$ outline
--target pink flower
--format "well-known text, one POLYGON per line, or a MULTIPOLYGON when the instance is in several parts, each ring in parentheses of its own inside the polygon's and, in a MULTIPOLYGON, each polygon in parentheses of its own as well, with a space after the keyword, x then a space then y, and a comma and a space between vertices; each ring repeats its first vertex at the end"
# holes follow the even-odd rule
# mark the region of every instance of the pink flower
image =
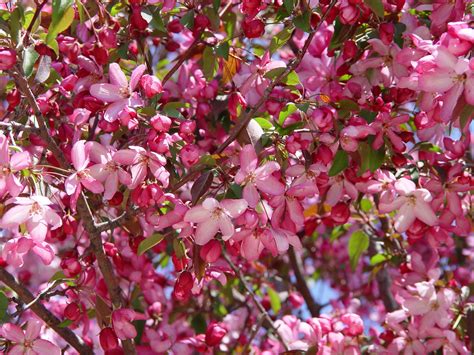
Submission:
POLYGON ((104 184, 104 200, 110 200, 117 191, 119 182, 125 185, 130 185, 132 181, 131 177, 114 159, 117 152, 113 151, 110 147, 106 148, 97 142, 91 142, 90 157, 92 161, 97 163, 99 163, 90 167, 90 175, 100 182, 104 184))
POLYGON ((405 145, 401 138, 397 135, 402 131, 399 126, 404 123, 408 122, 410 118, 409 115, 403 115, 396 117, 391 117, 389 113, 382 112, 377 116, 375 121, 369 125, 376 131, 376 136, 372 146, 377 150, 381 148, 384 142, 384 137, 387 136, 391 143, 394 149, 398 152, 403 152, 405 149, 405 145))
POLYGON ((46 265, 49 265, 52 261, 55 255, 54 251, 48 243, 34 239, 29 238, 22 236, 24 237, 15 238, 10 240, 4 244, 2 251, 2 258, 10 265, 14 267, 19 267, 23 266, 24 262, 24 258, 29 251, 32 251, 41 258, 42 262, 46 265))
POLYGON ((130 149, 120 150, 114 154, 114 160, 119 163, 126 165, 132 165, 131 170, 132 180, 129 186, 130 189, 134 189, 145 180, 149 168, 152 173, 162 184, 166 188, 169 182, 169 172, 165 169, 166 159, 165 157, 152 151, 148 151, 141 147, 137 146, 130 146, 130 149))
POLYGON ((260 199, 260 196, 257 189, 265 193, 272 195, 280 195, 284 193, 285 187, 280 181, 272 175, 273 172, 281 170, 279 164, 275 162, 268 162, 258 168, 258 158, 252 145, 246 145, 242 150, 240 154, 240 164, 241 166, 235 177, 235 182, 238 184, 244 184, 243 195, 244 199, 248 202, 249 206, 253 208, 257 205, 260 199))
POLYGON ((8 192, 12 197, 16 197, 22 190, 23 186, 19 180, 15 173, 20 171, 32 165, 31 157, 28 152, 19 152, 15 153, 10 156, 9 151, 9 146, 7 137, 0 132, 0 197, 2 197, 8 192))
POLYGON ((395 189, 401 196, 397 197, 394 201, 386 204, 380 202, 379 209, 381 213, 389 212, 397 209, 399 210, 396 216, 394 225, 396 230, 401 233, 405 232, 413 223, 417 218, 427 225, 432 226, 437 225, 437 217, 428 203, 433 199, 429 191, 423 188, 417 189, 415 184, 412 181, 405 178, 402 178, 395 183, 395 189))
POLYGON ((3 337, 11 341, 15 344, 9 351, 8 354, 17 354, 40 355, 40 354, 57 355, 61 355, 61 348, 46 340, 38 339, 42 326, 40 321, 36 320, 29 320, 25 331, 15 324, 9 323, 4 324, 0 330, 3 337))
POLYGON ((45 239, 49 225, 53 230, 62 226, 62 221, 60 217, 50 206, 52 203, 47 197, 35 195, 30 197, 18 197, 8 200, 7 203, 14 203, 15 205, 4 214, 0 223, 3 228, 16 228, 21 224, 26 223, 26 227, 33 239, 38 241, 42 241, 45 239))
POLYGON ((112 314, 112 322, 113 328, 118 338, 122 339, 122 340, 135 338, 137 335, 137 331, 135 327, 132 322, 137 319, 144 319, 143 315, 139 314, 131 309, 121 309, 115 310, 112 314))
POLYGON ((433 65, 431 69, 421 74, 419 78, 419 88, 424 91, 429 92, 433 92, 443 93, 442 99, 443 103, 440 113, 441 118, 445 121, 451 120, 453 111, 459 100, 460 96, 464 93, 465 99, 468 104, 474 105, 474 60, 469 61, 465 58, 458 58, 440 46, 433 55, 433 65))
POLYGON ((213 198, 206 198, 202 204, 202 205, 191 208, 184 217, 184 221, 188 222, 197 223, 197 226, 195 234, 195 242, 199 245, 204 245, 208 242, 220 231, 224 240, 227 240, 234 235, 235 229, 231 219, 239 217, 240 215, 244 213, 248 206, 247 201, 243 199, 238 199, 232 200, 230 199, 219 202, 213 198))
POLYGON ((143 103, 141 98, 134 92, 142 76, 146 69, 146 65, 140 65, 133 70, 129 83, 125 75, 117 63, 111 63, 109 67, 109 77, 110 83, 91 84, 90 91, 91 95, 107 103, 111 103, 107 108, 104 115, 104 119, 110 122, 112 122, 116 120, 120 112, 127 107, 134 107, 141 106, 143 103))
POLYGON ((90 174, 90 169, 88 169, 89 161, 89 154, 91 146, 90 142, 86 143, 83 139, 74 144, 71 153, 71 160, 76 172, 68 177, 65 182, 65 190, 68 195, 72 195, 71 200, 71 205, 75 208, 76 203, 83 186, 87 189, 94 193, 102 193, 104 189, 103 185, 90 174))

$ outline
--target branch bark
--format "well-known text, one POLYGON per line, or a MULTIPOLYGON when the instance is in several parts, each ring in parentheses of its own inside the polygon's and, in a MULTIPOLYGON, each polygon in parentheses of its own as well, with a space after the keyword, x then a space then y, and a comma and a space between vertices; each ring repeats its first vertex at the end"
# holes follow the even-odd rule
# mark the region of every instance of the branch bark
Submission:
POLYGON ((60 327, 61 321, 48 310, 43 305, 41 302, 34 302, 35 298, 33 294, 25 287, 17 282, 13 276, 8 271, 3 268, 0 268, 0 281, 2 282, 16 293, 23 302, 30 304, 30 309, 71 346, 81 354, 90 355, 94 354, 93 350, 82 341, 73 331, 66 327, 60 327))
POLYGON ((297 289, 303 297, 310 312, 313 317, 319 317, 321 308, 320 304, 317 304, 312 295, 306 282, 303 271, 303 267, 302 262, 299 256, 295 252, 293 247, 290 247, 289 251, 289 255, 290 263, 295 275, 297 289))
MULTIPOLYGON (((77 211, 89 236, 90 242, 99 267, 107 287, 112 303, 115 308, 121 308, 126 306, 126 303, 122 296, 120 285, 116 277, 111 263, 104 251, 100 230, 96 229, 94 218, 88 207, 84 194, 81 194, 77 204, 77 211)), ((18 67, 16 71, 12 71, 11 74, 20 90, 26 97, 28 103, 36 117, 38 122, 40 137, 48 144, 48 148, 55 156, 62 168, 67 169, 71 168, 69 162, 65 159, 64 154, 49 133, 47 125, 39 107, 26 79, 21 75, 21 71, 18 67)), ((132 340, 123 340, 122 344, 126 354, 136 354, 135 346, 132 340)))

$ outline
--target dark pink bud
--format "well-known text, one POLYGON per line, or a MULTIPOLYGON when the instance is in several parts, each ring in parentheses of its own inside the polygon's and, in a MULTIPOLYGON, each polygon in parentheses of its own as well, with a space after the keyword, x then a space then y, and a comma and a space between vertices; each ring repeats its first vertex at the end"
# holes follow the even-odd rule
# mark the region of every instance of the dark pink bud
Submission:
POLYGON ((156 76, 146 74, 142 76, 140 80, 140 84, 146 96, 149 98, 161 93, 163 90, 162 83, 156 76))
POLYGON ((296 292, 291 292, 288 298, 289 301, 294 308, 298 308, 302 306, 304 302, 304 300, 300 293, 296 292))
POLYGON ((210 24, 211 24, 209 19, 206 15, 200 14, 199 14, 195 17, 194 22, 194 32, 199 32, 210 26, 210 24))
POLYGON ((331 217, 335 224, 341 225, 342 224, 346 223, 350 216, 350 210, 347 204, 342 202, 340 202, 336 204, 336 205, 332 207, 331 212, 331 217))
POLYGON ((16 61, 16 51, 12 49, 4 47, 0 47, 0 70, 6 70, 10 69, 15 65, 16 61))
POLYGON ((82 271, 82 267, 78 260, 75 258, 66 258, 62 260, 60 265, 66 277, 73 277, 77 275, 82 271))
POLYGON ((190 298, 191 294, 191 290, 193 286, 194 282, 192 274, 187 271, 181 273, 176 281, 173 292, 173 296, 177 301, 184 302, 190 298))
POLYGON ((242 27, 244 34, 247 38, 258 38, 262 36, 264 34, 265 30, 265 25, 263 21, 259 19, 251 19, 253 20, 243 22, 242 27))
POLYGON ((177 33, 181 32, 184 28, 179 19, 175 19, 171 21, 170 21, 167 26, 167 30, 172 33, 177 33))
POLYGON ((81 316, 81 311, 79 307, 76 303, 71 303, 66 306, 64 310, 64 317, 70 320, 74 321, 78 320, 81 316))
POLYGON ((208 263, 212 263, 218 260, 221 254, 221 247, 220 243, 216 240, 212 240, 209 242, 201 248, 200 253, 200 257, 205 261, 208 263))
POLYGON ((104 48, 108 49, 112 49, 117 47, 117 39, 116 32, 113 30, 109 28, 105 27, 99 33, 99 39, 104 48))
POLYGON ((118 346, 118 340, 117 336, 112 328, 108 327, 101 330, 99 337, 100 343, 102 348, 106 351, 116 349, 118 346))
POLYGON ((391 23, 384 23, 379 26, 379 30, 380 38, 385 45, 389 45, 393 41, 395 29, 394 25, 391 23))
POLYGON ((344 60, 351 59, 353 59, 357 53, 358 50, 356 45, 354 41, 352 40, 347 40, 349 41, 345 41, 343 47, 343 51, 342 55, 344 60))
POLYGON ((223 337, 227 334, 227 329, 222 326, 221 324, 217 323, 211 323, 207 328, 205 336, 205 341, 208 346, 212 347, 218 345, 221 341, 223 337))
POLYGON ((168 132, 171 126, 172 122, 170 118, 166 116, 159 114, 157 114, 151 118, 150 122, 154 129, 159 132, 168 132))

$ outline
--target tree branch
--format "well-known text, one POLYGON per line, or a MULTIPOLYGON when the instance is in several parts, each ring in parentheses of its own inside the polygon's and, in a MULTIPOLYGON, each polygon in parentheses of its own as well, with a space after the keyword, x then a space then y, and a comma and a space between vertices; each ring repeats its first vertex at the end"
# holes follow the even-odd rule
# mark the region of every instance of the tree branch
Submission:
POLYGON ((293 247, 290 247, 289 251, 289 255, 290 263, 295 275, 297 289, 303 297, 310 312, 313 317, 319 317, 320 313, 321 307, 314 299, 309 289, 304 276, 302 262, 299 256, 295 252, 293 247))
MULTIPOLYGON (((87 206, 87 202, 83 193, 77 203, 77 212, 84 225, 89 237, 93 252, 97 260, 98 265, 107 287, 112 303, 115 308, 121 308, 127 305, 122 297, 121 288, 113 270, 111 262, 106 255, 103 248, 103 244, 100 231, 95 226, 94 218, 87 206)), ((25 96, 36 117, 39 127, 39 132, 42 139, 48 144, 48 148, 52 151, 62 168, 66 169, 70 169, 70 164, 65 158, 63 153, 52 137, 50 135, 44 118, 26 79, 20 74, 21 70, 17 67, 16 71, 12 71, 11 74, 20 90, 25 96)), ((136 350, 133 341, 128 339, 121 341, 126 354, 136 354, 136 350)))
POLYGON ((36 299, 30 291, 22 285, 17 282, 13 276, 6 270, 0 267, 0 281, 2 282, 16 293, 22 301, 29 304, 29 308, 41 319, 61 337, 69 344, 81 354, 94 354, 91 348, 84 343, 73 331, 66 327, 60 327, 61 321, 48 310, 43 305, 41 302, 34 302, 36 299))
POLYGON ((277 329, 274 325, 273 321, 270 316, 261 303, 252 289, 247 283, 240 269, 236 267, 236 266, 229 257, 224 248, 222 254, 224 258, 241 282, 248 293, 251 297, 254 303, 261 314, 273 330, 275 334, 279 340, 283 345, 286 351, 290 350, 287 345, 279 333, 277 329))

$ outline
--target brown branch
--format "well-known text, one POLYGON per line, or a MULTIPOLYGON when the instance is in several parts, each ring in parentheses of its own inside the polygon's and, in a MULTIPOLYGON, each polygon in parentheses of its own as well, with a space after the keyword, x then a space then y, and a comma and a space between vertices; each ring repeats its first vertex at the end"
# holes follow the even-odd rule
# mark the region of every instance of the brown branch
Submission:
POLYGON ((24 47, 26 47, 29 43, 29 37, 35 23, 41 13, 41 11, 46 4, 47 4, 48 0, 45 0, 38 4, 32 19, 26 31, 22 42, 24 47))
POLYGON ((35 298, 29 290, 17 282, 13 276, 8 271, 3 268, 0 268, 0 281, 15 292, 23 302, 30 304, 29 308, 51 328, 62 338, 81 354, 94 354, 93 350, 82 341, 73 331, 66 327, 60 327, 61 321, 48 310, 43 305, 41 302, 34 302, 35 298))
POLYGON ((262 316, 267 322, 274 332, 278 339, 283 345, 286 351, 289 350, 288 346, 283 339, 278 330, 274 325, 273 321, 270 316, 261 303, 252 289, 247 283, 241 270, 238 268, 236 266, 229 257, 224 248, 222 254, 222 255, 240 281, 243 285, 247 292, 251 297, 254 303, 262 316))
POLYGON ((289 257, 291 266, 295 275, 297 289, 303 297, 310 312, 313 317, 319 317, 321 308, 321 305, 317 304, 312 295, 309 289, 304 276, 302 262, 299 256, 294 251, 293 247, 290 247, 289 252, 289 257))
POLYGON ((200 33, 198 36, 186 51, 181 55, 176 63, 168 72, 165 76, 162 81, 162 85, 164 86, 165 84, 179 68, 184 62, 186 60, 189 58, 193 51, 200 41, 200 33))
MULTIPOLYGON (((80 218, 83 222, 85 229, 88 233, 93 252, 97 260, 98 265, 107 287, 112 303, 115 308, 121 308, 126 306, 125 300, 122 297, 122 292, 110 261, 104 252, 101 233, 96 227, 92 213, 89 209, 84 194, 81 194, 77 204, 77 211, 80 218)), ((22 72, 18 67, 17 70, 10 72, 20 90, 25 96, 36 117, 39 127, 40 137, 48 144, 48 148, 52 151, 62 168, 69 169, 71 164, 64 158, 64 154, 49 133, 47 125, 28 83, 24 77, 20 74, 22 72)), ((122 343, 126 354, 136 354, 135 346, 132 340, 123 340, 122 343)))

